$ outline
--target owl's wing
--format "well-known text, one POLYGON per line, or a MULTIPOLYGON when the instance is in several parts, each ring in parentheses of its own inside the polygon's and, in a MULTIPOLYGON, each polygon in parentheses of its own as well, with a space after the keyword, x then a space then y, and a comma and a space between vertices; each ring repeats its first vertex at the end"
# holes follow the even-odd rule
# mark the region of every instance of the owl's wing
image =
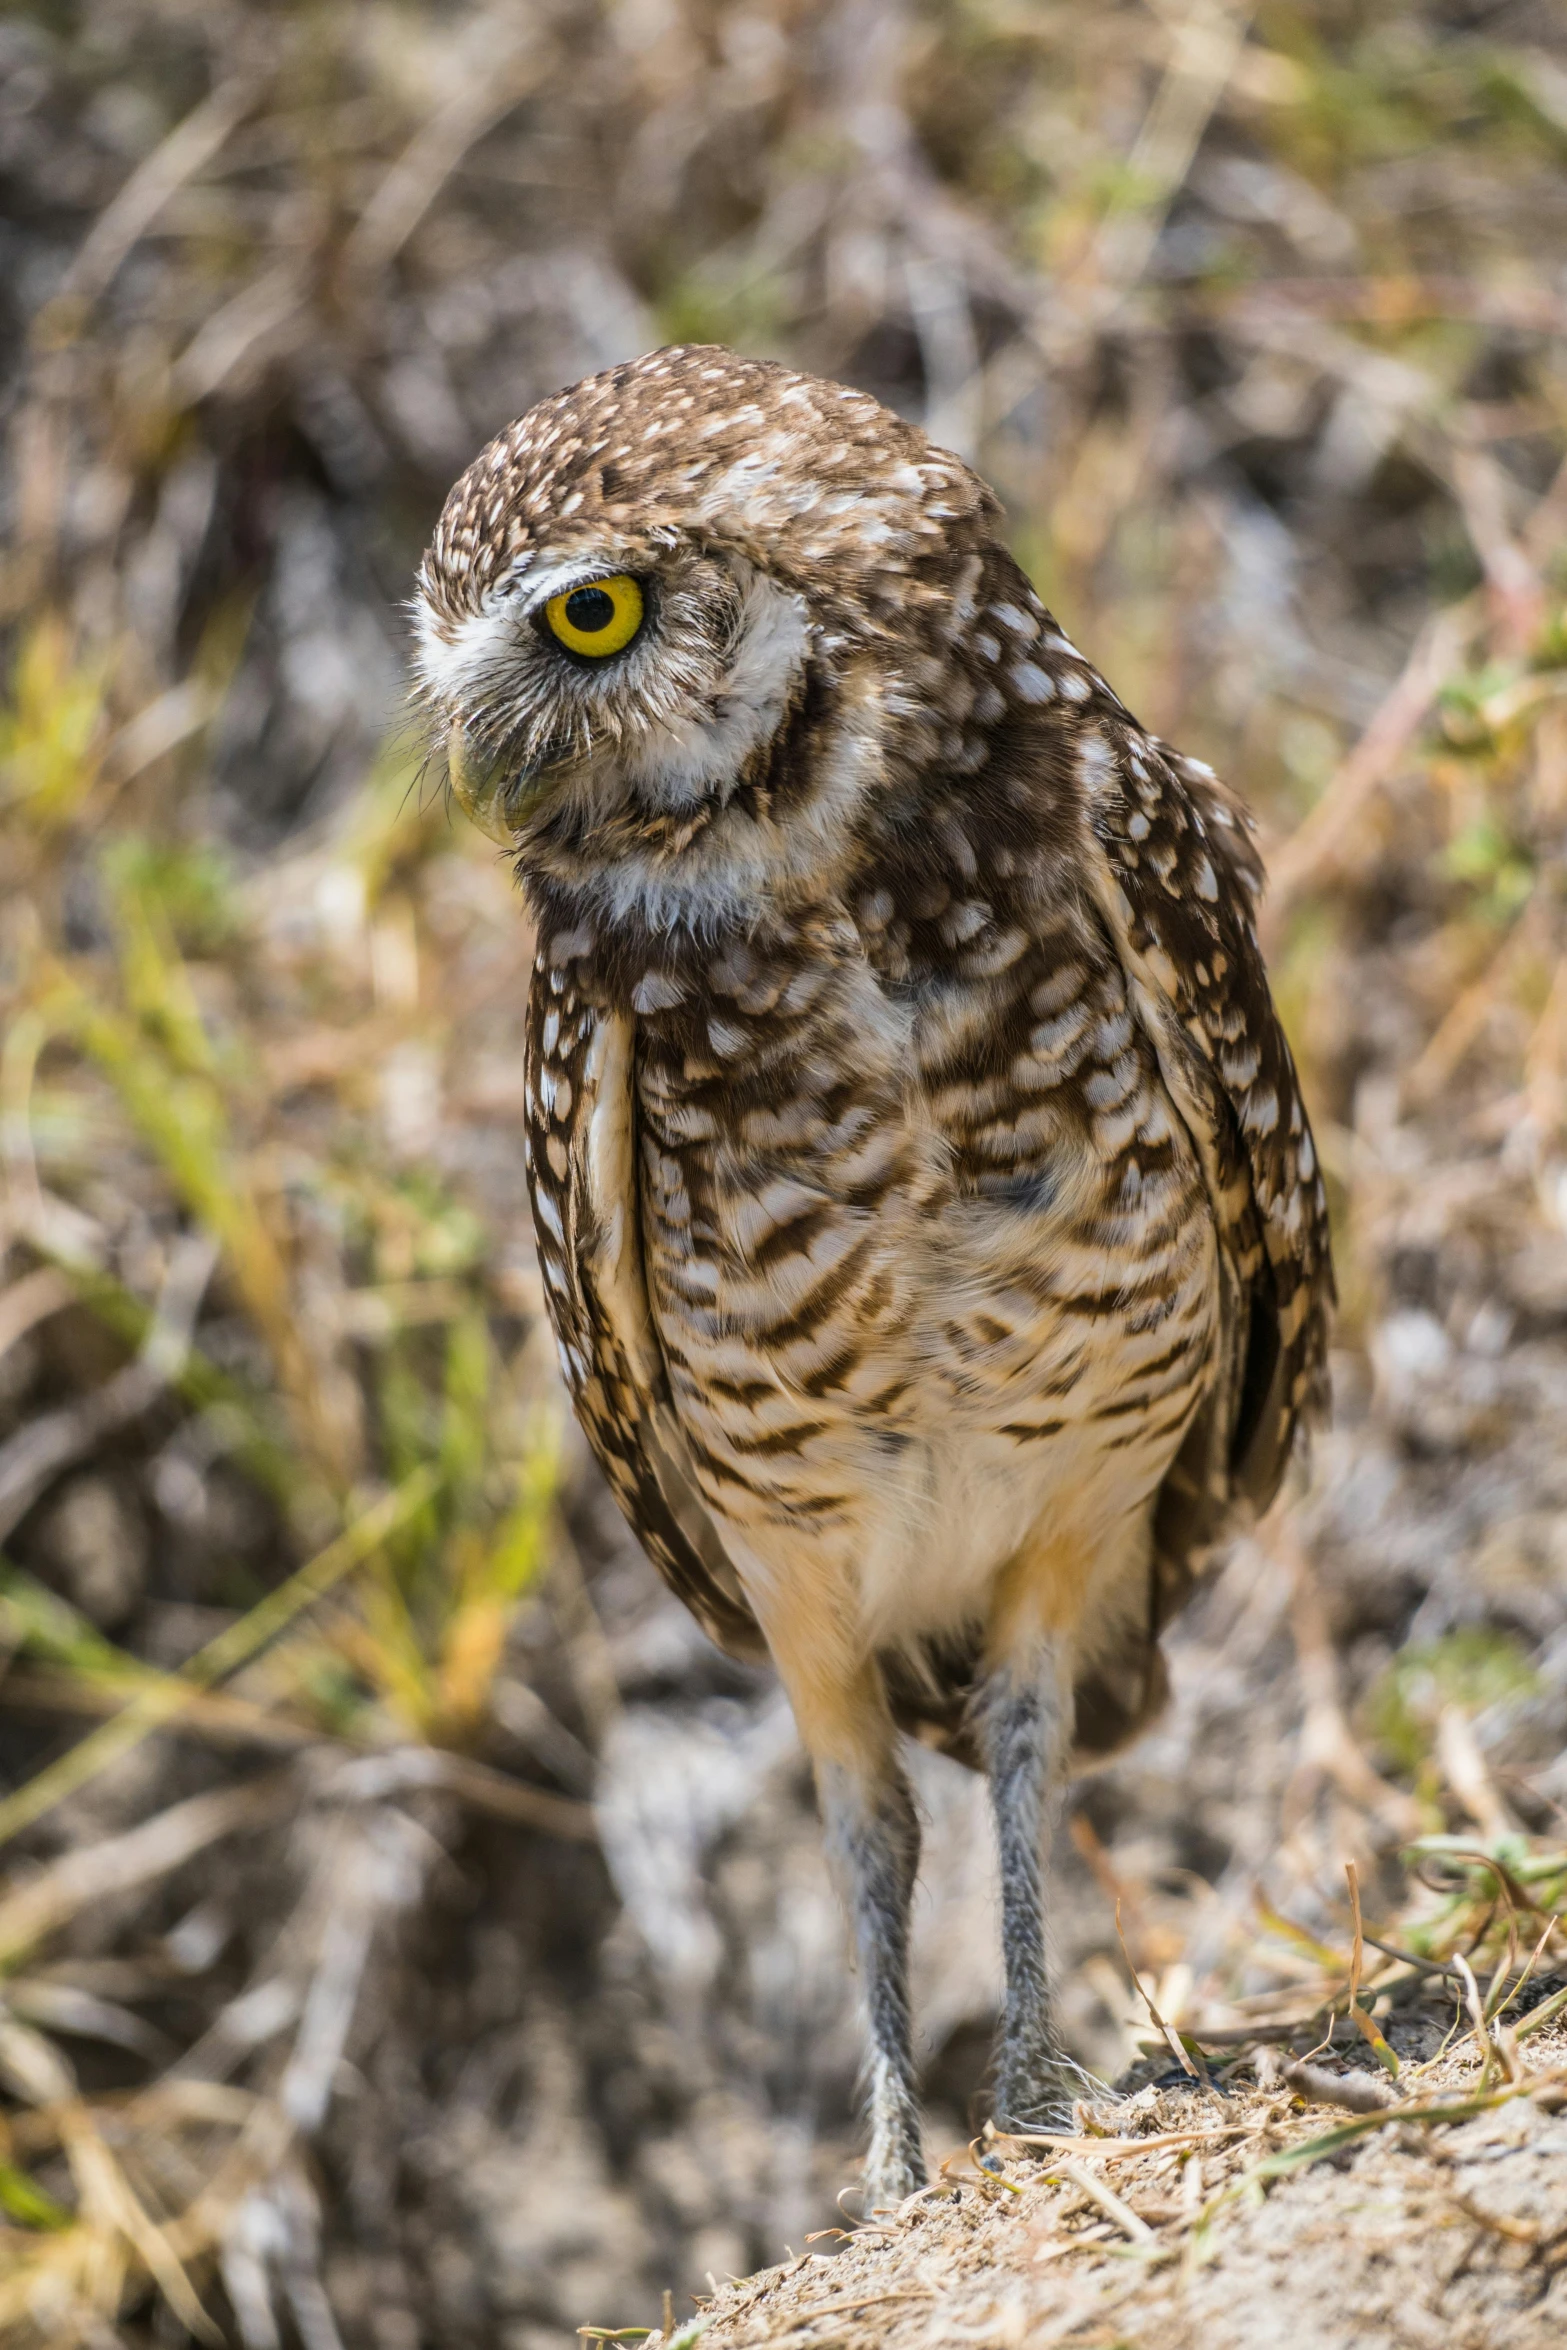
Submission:
POLYGON ((632 1020, 586 999, 571 964, 547 966, 541 958, 530 991, 526 1049, 527 1151, 541 1274, 563 1371, 581 1426, 626 1519, 661 1573, 717 1645, 741 1659, 764 1659, 766 1647, 724 1547, 697 1490, 669 1392, 645 1284, 637 1203, 632 1020))
POLYGON ((1273 1004, 1256 933, 1255 908, 1264 875, 1242 811, 1204 765, 1183 759, 1124 720, 1100 724, 1083 760, 1092 881, 1170 1092, 1201 1156, 1226 1267, 1225 1365, 1204 1424, 1194 1430, 1161 1498, 1155 1537, 1167 1572, 1178 1586, 1190 1554, 1212 1538, 1235 1501, 1263 1511, 1276 1493, 1298 1426, 1326 1406, 1326 1342, 1333 1288, 1326 1199, 1293 1059, 1273 1004))

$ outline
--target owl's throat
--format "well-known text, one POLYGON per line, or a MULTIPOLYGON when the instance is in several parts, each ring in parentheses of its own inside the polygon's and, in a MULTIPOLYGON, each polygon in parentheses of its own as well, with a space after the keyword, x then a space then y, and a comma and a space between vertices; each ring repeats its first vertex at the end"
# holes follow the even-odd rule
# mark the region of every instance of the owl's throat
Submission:
POLYGON ((845 744, 838 691, 818 661, 806 659, 789 681, 768 733, 722 770, 706 764, 683 787, 665 760, 647 774, 632 753, 620 762, 608 788, 575 788, 571 783, 541 799, 516 841, 519 871, 526 883, 563 886, 608 917, 656 932, 687 930, 710 938, 722 930, 750 928, 767 909, 810 900, 826 887, 844 849, 860 793, 859 763, 845 744))

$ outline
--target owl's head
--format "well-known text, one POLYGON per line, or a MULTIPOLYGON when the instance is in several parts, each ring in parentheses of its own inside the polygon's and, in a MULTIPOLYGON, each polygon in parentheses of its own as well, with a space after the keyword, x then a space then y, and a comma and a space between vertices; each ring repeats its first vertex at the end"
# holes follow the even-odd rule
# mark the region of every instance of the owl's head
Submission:
MULTIPOLYGON (((1000 711, 995 627, 981 607, 1018 576, 996 541, 997 504, 970 469, 865 394, 707 346, 660 350, 543 401, 493 442, 452 489, 421 570, 416 608, 419 695, 444 737, 454 792, 483 828, 516 850, 523 874, 589 888, 608 909, 635 904, 657 927, 707 922, 817 884, 848 845, 867 799, 934 759, 956 776, 985 763, 984 730, 1000 711)), ((1039 606, 1015 617, 1037 638, 1039 606)))

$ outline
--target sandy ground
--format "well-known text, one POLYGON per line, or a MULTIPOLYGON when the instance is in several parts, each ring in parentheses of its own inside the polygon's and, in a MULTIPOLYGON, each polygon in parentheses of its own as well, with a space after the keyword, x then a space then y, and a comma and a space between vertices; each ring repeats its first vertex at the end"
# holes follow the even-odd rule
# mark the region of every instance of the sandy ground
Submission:
MULTIPOLYGON (((1482 2094, 1471 2044, 1428 2069, 1402 2118, 1352 2117, 1276 2085, 1229 2092, 1151 2086, 1091 2117, 1118 2136, 1089 2136, 1045 2150, 1002 2141, 948 2158, 942 2183, 855 2233, 836 2252, 815 2249, 719 2293, 703 2311, 706 2350, 875 2345, 878 2350, 926 2350, 957 2343, 1034 2350, 1065 2343, 1093 2350, 1542 2350, 1567 2338, 1567 2035, 1556 2025, 1529 2042, 1532 2076, 1482 2094)), ((1347 2071, 1352 2086, 1374 2075, 1347 2071)))

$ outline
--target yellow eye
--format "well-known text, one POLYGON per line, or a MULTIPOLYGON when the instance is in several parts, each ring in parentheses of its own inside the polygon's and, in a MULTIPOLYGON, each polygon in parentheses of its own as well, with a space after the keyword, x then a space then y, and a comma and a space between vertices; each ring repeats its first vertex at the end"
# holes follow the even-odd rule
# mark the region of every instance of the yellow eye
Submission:
POLYGON ((630 575, 618 575, 575 587, 551 599, 545 607, 546 624, 559 643, 576 654, 596 659, 610 656, 626 647, 638 633, 645 613, 641 587, 630 575))

